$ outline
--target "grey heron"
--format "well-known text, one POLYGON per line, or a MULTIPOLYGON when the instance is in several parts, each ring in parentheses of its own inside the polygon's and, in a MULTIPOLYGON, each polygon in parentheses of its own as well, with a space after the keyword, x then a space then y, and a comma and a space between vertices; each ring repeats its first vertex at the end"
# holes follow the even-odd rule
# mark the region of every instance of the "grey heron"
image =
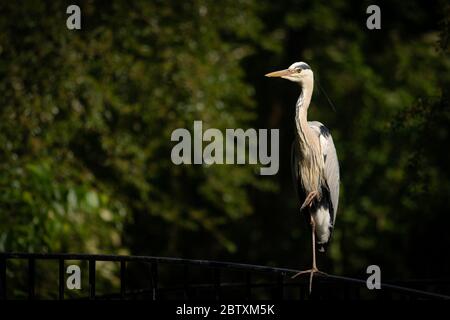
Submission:
POLYGON ((310 274, 309 290, 312 291, 312 280, 314 273, 325 274, 318 269, 316 263, 316 243, 320 252, 325 252, 331 237, 335 222, 339 198, 339 167, 337 155, 333 140, 329 130, 320 122, 307 120, 307 113, 311 101, 314 85, 314 75, 309 65, 303 62, 296 62, 287 69, 266 74, 267 77, 280 77, 298 83, 302 89, 296 104, 295 113, 296 136, 291 149, 291 166, 294 185, 299 201, 300 213, 304 214, 311 226, 312 242, 312 268, 298 273, 292 278, 302 274, 310 274))

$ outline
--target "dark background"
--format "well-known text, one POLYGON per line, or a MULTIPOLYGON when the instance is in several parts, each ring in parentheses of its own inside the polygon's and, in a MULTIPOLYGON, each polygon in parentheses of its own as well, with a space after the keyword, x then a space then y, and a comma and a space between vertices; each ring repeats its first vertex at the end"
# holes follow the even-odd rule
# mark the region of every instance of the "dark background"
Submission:
MULTIPOLYGON (((364 276, 367 265, 380 265, 384 279, 446 278, 450 276, 449 154, 450 112, 448 99, 450 78, 449 39, 449 6, 442 1, 377 2, 381 9, 381 30, 366 29, 368 1, 198 1, 81 1, 82 29, 70 31, 66 27, 68 2, 1 2, 0 10, 0 251, 113 253, 164 256, 231 261, 304 269, 310 266, 310 235, 299 213, 290 178, 290 146, 294 136, 294 107, 300 88, 285 80, 264 78, 264 73, 285 68, 295 61, 306 61, 336 107, 334 112, 317 84, 308 119, 322 121, 332 132, 341 166, 341 196, 335 231, 328 253, 319 257, 319 267, 330 273, 351 276, 364 276), (260 176, 256 165, 174 166, 170 159, 172 130, 182 127, 192 130, 194 120, 202 120, 205 128, 280 128, 280 170, 276 176, 260 176)), ((107 271, 104 276, 113 279, 118 274, 107 271)))

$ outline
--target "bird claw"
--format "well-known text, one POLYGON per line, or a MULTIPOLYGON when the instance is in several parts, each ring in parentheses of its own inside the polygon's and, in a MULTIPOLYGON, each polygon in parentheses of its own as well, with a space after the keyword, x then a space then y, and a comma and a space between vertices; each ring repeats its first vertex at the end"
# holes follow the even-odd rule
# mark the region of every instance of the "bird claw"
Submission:
POLYGON ((312 282, 313 276, 314 274, 318 274, 324 276, 328 276, 328 274, 319 270, 319 269, 316 268, 314 267, 311 269, 302 271, 297 273, 293 276, 290 278, 293 279, 304 274, 310 274, 309 288, 309 292, 311 295, 312 289, 312 282))
POLYGON ((308 206, 311 207, 314 199, 317 198, 318 198, 318 193, 317 191, 313 191, 309 193, 306 198, 300 209, 300 211, 301 211, 308 206))
POLYGON ((297 273, 293 276, 290 278, 293 279, 301 275, 309 273, 309 274, 313 274, 315 273, 319 274, 323 276, 328 276, 328 274, 324 272, 323 272, 316 268, 312 268, 307 270, 301 271, 297 273))

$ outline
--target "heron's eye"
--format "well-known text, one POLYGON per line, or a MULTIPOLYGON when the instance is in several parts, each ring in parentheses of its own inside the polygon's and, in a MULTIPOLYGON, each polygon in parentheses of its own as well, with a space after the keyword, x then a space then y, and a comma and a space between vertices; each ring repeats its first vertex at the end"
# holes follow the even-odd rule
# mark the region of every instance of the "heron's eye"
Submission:
POLYGON ((295 69, 297 73, 301 73, 302 69, 302 68, 299 67, 295 69))

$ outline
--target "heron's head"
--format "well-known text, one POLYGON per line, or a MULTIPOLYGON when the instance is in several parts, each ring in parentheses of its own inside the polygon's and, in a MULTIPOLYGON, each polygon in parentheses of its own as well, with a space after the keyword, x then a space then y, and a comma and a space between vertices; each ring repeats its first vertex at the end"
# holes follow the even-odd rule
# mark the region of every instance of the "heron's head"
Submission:
POLYGON ((295 82, 302 84, 306 81, 313 80, 313 73, 309 65, 304 62, 294 62, 289 68, 282 70, 269 73, 264 76, 269 77, 280 77, 295 82))

